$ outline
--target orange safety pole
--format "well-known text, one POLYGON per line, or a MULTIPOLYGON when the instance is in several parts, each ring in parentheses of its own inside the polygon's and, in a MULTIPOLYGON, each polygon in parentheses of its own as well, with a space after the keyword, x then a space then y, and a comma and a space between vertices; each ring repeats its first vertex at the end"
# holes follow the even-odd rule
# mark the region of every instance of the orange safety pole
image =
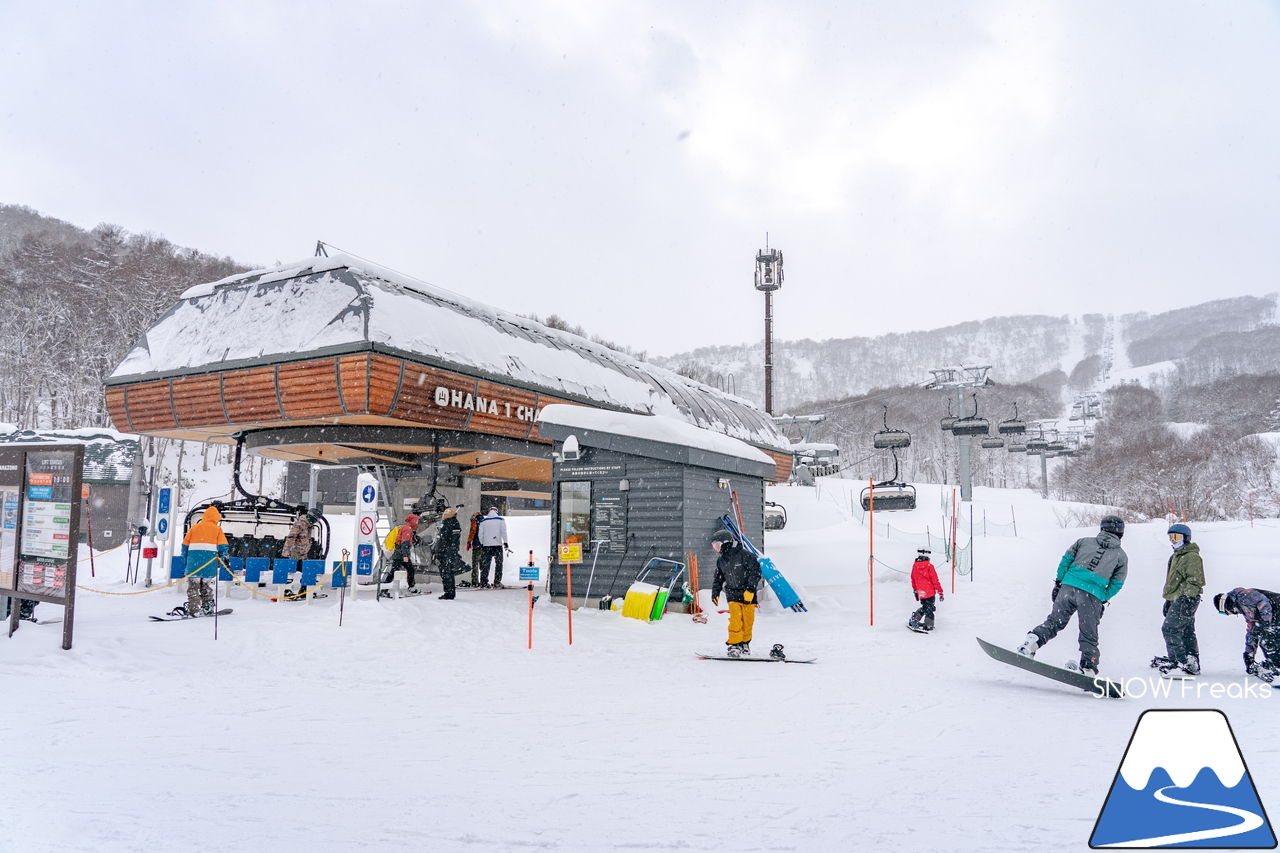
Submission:
POLYGON ((952 517, 951 530, 951 581, 952 590, 953 595, 955 591, 955 572, 957 549, 957 538, 956 515, 957 511, 956 490, 953 489, 952 517))
POLYGON ((573 640, 572 633, 572 616, 573 608, 571 571, 572 563, 565 563, 567 579, 568 605, 568 644, 572 645, 573 640))
POLYGON ((534 603, 533 588, 533 582, 531 581, 527 584, 529 605, 528 612, 528 649, 532 649, 532 632, 533 624, 532 620, 534 603))
POLYGON ((869 478, 869 504, 868 508, 869 530, 869 560, 868 564, 869 582, 869 625, 874 627, 874 502, 874 483, 873 478, 869 478))

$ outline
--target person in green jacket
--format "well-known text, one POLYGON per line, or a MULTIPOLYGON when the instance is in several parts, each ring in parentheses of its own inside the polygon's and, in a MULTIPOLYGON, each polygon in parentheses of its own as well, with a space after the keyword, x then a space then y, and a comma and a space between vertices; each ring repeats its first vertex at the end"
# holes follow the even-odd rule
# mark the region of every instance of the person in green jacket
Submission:
POLYGON ((1188 675, 1196 675, 1200 672, 1198 641, 1195 632, 1195 616, 1205 584, 1203 565, 1198 544, 1191 542, 1191 530, 1184 524, 1178 523, 1170 526, 1167 532, 1173 551, 1168 563, 1166 581, 1163 591, 1163 612, 1165 618, 1162 631, 1166 644, 1167 656, 1154 658, 1150 665, 1165 674, 1179 668, 1188 675))
POLYGON ((1100 531, 1096 536, 1079 539, 1069 548, 1060 561, 1052 595, 1053 609, 1045 621, 1030 632, 1018 652, 1033 658, 1037 649, 1055 637, 1068 623, 1073 613, 1077 616, 1079 628, 1080 672, 1097 677, 1099 664, 1098 627, 1107 602, 1119 592, 1127 576, 1127 556, 1120 545, 1125 525, 1120 516, 1108 515, 1101 520, 1100 531))

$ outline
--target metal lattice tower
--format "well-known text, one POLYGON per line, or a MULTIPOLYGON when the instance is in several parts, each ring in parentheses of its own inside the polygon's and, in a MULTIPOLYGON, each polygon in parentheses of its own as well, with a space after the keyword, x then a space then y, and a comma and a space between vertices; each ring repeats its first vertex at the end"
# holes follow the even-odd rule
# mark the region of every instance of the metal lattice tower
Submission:
MULTIPOLYGON (((955 389, 961 418, 966 411, 965 390, 986 386, 992 383, 987 374, 992 369, 992 365, 964 365, 931 369, 934 379, 925 387, 946 390, 955 389)), ((961 501, 972 501, 972 473, 969 435, 957 435, 961 484, 961 501)))
POLYGON ((764 343, 765 397, 765 410, 768 415, 773 415, 773 393, 772 383, 773 361, 773 325, 772 302, 773 291, 780 289, 784 278, 783 269, 783 256, 780 250, 768 248, 768 239, 766 235, 766 249, 758 252, 756 257, 755 278, 755 289, 765 292, 765 339, 764 343))

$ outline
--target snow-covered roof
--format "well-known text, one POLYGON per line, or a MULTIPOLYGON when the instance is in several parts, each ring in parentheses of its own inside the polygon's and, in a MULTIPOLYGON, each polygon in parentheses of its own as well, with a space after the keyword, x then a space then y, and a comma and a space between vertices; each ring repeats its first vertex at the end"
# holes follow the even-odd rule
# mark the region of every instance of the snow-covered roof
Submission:
POLYGON ((138 341, 115 370, 107 384, 241 367, 249 364, 295 359, 301 355, 380 350, 575 399, 640 413, 664 415, 770 448, 789 449, 789 444, 773 423, 751 402, 570 334, 348 256, 339 255, 248 273, 191 288, 138 341))
POLYGON ((110 483, 125 484, 131 481, 135 458, 140 449, 140 439, 136 435, 118 432, 107 428, 84 428, 68 430, 19 430, 15 427, 5 430, 12 425, 0 425, 0 443, 42 443, 81 444, 85 445, 82 477, 85 482, 106 484, 110 483))
POLYGON ((775 461, 759 450, 742 441, 697 427, 684 421, 661 416, 641 415, 569 405, 548 405, 541 410, 538 422, 556 425, 570 429, 592 431, 684 447, 691 447, 719 454, 773 465, 775 461))

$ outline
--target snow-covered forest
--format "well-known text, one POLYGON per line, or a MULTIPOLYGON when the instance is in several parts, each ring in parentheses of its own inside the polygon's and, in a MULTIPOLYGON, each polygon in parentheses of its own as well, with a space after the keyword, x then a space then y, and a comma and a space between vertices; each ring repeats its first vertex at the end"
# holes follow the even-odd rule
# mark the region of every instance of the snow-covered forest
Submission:
POLYGON ((145 329, 187 288, 195 284, 215 280, 245 269, 228 258, 218 258, 174 245, 160 236, 130 233, 118 226, 105 224, 88 231, 42 216, 26 207, 0 204, 0 315, 6 319, 0 327, 0 421, 24 428, 68 428, 109 425, 103 397, 103 381, 145 329))

